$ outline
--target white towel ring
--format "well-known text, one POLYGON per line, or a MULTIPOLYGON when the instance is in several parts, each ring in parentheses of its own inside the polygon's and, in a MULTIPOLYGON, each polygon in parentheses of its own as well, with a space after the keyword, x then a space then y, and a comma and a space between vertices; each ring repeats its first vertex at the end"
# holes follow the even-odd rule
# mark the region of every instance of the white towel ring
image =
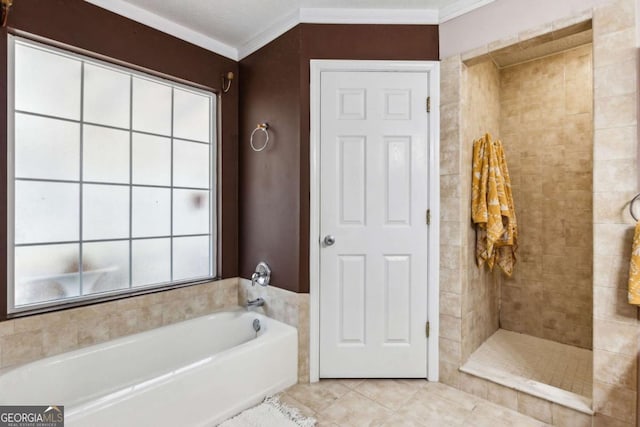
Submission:
POLYGON ((250 144, 252 149, 257 152, 263 151, 267 146, 269 141, 269 135, 268 130, 269 126, 268 123, 259 123, 256 128, 255 128, 251 134, 250 140, 250 144), (262 131, 266 134, 266 139, 264 143, 261 148, 256 148, 253 141, 255 133, 260 130, 262 131))
POLYGON ((629 206, 629 211, 633 219, 634 219, 637 223, 638 219, 634 213, 633 208, 634 203, 639 200, 640 200, 640 193, 639 193, 630 201, 629 206))

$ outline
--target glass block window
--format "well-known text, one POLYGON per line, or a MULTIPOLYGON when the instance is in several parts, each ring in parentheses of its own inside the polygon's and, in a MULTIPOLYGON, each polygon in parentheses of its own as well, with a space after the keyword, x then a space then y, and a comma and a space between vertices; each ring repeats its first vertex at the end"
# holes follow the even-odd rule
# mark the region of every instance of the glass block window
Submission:
POLYGON ((215 277, 215 120, 216 99, 213 93, 10 35, 9 54, 9 223, 8 291, 9 313, 106 295, 131 292, 147 287, 157 287, 202 280, 215 277))

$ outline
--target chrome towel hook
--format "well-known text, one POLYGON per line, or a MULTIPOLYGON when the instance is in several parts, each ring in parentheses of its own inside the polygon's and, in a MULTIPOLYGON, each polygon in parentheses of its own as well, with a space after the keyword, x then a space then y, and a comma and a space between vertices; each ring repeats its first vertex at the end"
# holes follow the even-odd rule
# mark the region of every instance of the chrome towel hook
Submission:
POLYGON ((257 152, 263 151, 267 146, 269 141, 269 133, 268 131, 269 127, 268 123, 264 122, 266 123, 261 123, 257 124, 257 126, 253 131, 251 134, 250 140, 250 144, 252 149, 257 152), (258 148, 254 145, 254 136, 257 131, 261 131, 265 133, 266 137, 266 139, 262 147, 258 148))
POLYGON ((638 221, 638 219, 634 213, 633 208, 634 203, 639 200, 640 200, 640 193, 639 193, 630 201, 629 206, 629 211, 631 215, 636 222, 638 221))

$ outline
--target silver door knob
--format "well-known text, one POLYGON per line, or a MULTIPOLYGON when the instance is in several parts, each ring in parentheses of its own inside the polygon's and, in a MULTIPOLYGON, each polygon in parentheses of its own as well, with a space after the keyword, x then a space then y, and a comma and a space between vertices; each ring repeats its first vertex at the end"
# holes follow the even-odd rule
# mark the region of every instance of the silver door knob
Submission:
POLYGON ((326 246, 332 246, 335 242, 335 237, 331 235, 328 235, 324 237, 323 241, 326 246))

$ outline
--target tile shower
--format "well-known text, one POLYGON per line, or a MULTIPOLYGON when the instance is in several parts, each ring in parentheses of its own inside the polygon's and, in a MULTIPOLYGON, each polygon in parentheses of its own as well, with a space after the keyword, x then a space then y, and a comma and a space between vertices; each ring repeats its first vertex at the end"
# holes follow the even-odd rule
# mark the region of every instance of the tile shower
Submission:
MULTIPOLYGON (((463 329, 471 339, 463 340, 463 371, 491 379, 498 375, 503 385, 514 386, 502 373, 532 380, 590 398, 592 383, 592 268, 593 94, 591 24, 576 25, 572 40, 554 39, 553 35, 529 43, 546 49, 541 50, 522 43, 500 49, 489 58, 467 62, 463 109, 468 119, 463 125, 463 137, 470 142, 464 149, 466 163, 472 141, 487 131, 503 141, 510 173, 519 227, 518 264, 512 277, 475 269, 471 270, 468 292, 469 310, 462 320, 463 329), (579 369, 567 369, 579 360, 584 362, 579 369)), ((468 226, 467 233, 470 266, 474 261, 474 227, 468 226)), ((465 185, 464 194, 469 194, 465 185)))
POLYGON ((599 49, 609 9, 597 9, 489 45, 442 62, 441 139, 442 220, 441 241, 441 328, 448 330, 440 337, 442 381, 555 425, 553 414, 568 410, 586 424, 590 422, 592 406, 597 413, 599 396, 593 397, 593 339, 594 133, 594 42, 599 49), (486 132, 503 141, 512 182, 520 233, 518 261, 513 278, 478 269, 475 263, 475 230, 471 223, 469 208, 472 142, 486 132), (536 381, 532 391, 518 386, 536 381))
MULTIPOLYGON (((442 382, 549 423, 560 425, 600 426, 611 425, 631 427, 636 425, 638 320, 636 308, 626 303, 626 289, 633 221, 628 212, 628 202, 637 192, 637 90, 636 5, 633 0, 614 0, 605 4, 535 28, 526 29, 459 55, 445 57, 441 63, 441 180, 442 184, 441 213, 441 329, 449 329, 440 336, 440 370, 442 382), (463 316, 467 318, 472 294, 466 290, 475 287, 476 300, 485 305, 500 286, 485 279, 486 287, 471 281, 477 270, 472 257, 467 194, 470 157, 466 129, 475 120, 465 109, 465 87, 469 69, 488 58, 489 53, 521 43, 565 33, 567 28, 592 21, 593 63, 593 251, 593 309, 591 313, 593 328, 593 359, 592 416, 570 409, 565 406, 460 371, 475 347, 493 333, 498 312, 475 316, 485 322, 467 322, 474 327, 463 328, 463 316)), ((514 170, 517 164, 510 160, 509 166, 514 170)))

